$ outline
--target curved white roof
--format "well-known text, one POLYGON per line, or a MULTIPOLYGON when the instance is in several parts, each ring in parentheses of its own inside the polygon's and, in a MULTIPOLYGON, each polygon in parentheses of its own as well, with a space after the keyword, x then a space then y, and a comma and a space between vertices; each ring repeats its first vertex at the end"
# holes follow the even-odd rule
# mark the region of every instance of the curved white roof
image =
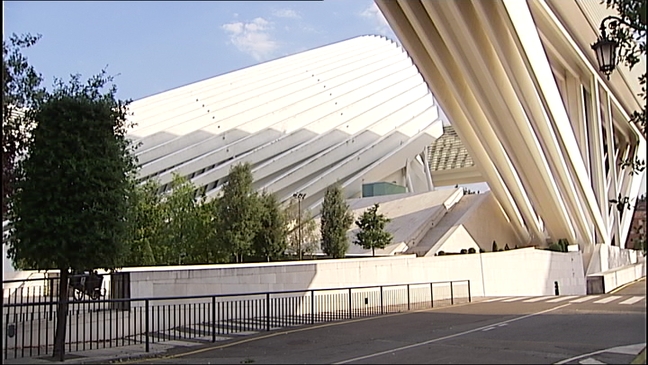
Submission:
POLYGON ((174 89, 132 102, 130 120, 137 125, 129 131, 129 137, 141 145, 136 152, 141 168, 140 177, 156 177, 163 184, 169 184, 174 173, 189 177, 199 187, 206 187, 208 196, 217 194, 232 165, 242 162, 252 163, 256 188, 276 193, 280 200, 286 200, 296 192, 306 193, 305 207, 317 207, 327 186, 338 180, 344 185, 347 197, 359 197, 363 182, 395 181, 415 192, 428 191, 433 187, 425 168, 425 148, 444 132, 436 104, 425 82, 403 49, 388 39, 376 36, 363 36, 258 65, 174 89))

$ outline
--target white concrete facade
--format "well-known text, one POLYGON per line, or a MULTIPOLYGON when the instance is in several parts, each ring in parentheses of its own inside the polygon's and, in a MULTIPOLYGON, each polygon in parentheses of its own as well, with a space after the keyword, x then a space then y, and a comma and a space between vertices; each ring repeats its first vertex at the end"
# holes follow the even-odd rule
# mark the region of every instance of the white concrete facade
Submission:
POLYGON ((620 65, 608 81, 598 73, 595 56, 589 45, 598 38, 598 26, 604 16, 613 12, 597 1, 579 0, 480 1, 458 0, 376 0, 377 4, 413 60, 474 160, 477 167, 522 241, 541 245, 563 238, 580 245, 588 263, 596 243, 621 246, 625 244, 632 215, 617 210, 609 201, 620 196, 637 197, 643 173, 632 175, 618 166, 622 160, 631 155, 646 160, 646 140, 636 126, 628 123, 628 116, 640 108, 638 72, 645 69, 645 63, 636 66, 632 74, 620 65))
POLYGON ((188 177, 197 187, 205 189, 209 198, 217 195, 232 166, 243 161, 252 164, 255 188, 275 193, 280 201, 288 200, 295 192, 307 193, 303 207, 316 208, 321 202, 325 188, 339 180, 348 198, 360 196, 362 182, 386 181, 395 178, 412 192, 430 191, 429 171, 417 158, 443 131, 438 109, 423 79, 403 49, 390 40, 375 36, 363 36, 261 64, 168 91, 132 102, 129 119, 137 125, 128 132, 130 139, 141 146, 135 152, 141 166, 140 178, 157 178, 163 185, 171 182, 173 172, 188 177))
POLYGON ((527 248, 515 250, 491 253, 428 257, 417 257, 411 255, 371 258, 268 263, 137 268, 125 268, 121 271, 130 273, 132 298, 217 294, 231 294, 275 291, 334 288, 446 281, 453 280, 470 280, 472 296, 513 296, 554 295, 554 282, 558 282, 561 295, 586 295, 585 278, 582 267, 582 256, 580 252, 562 253, 527 248))

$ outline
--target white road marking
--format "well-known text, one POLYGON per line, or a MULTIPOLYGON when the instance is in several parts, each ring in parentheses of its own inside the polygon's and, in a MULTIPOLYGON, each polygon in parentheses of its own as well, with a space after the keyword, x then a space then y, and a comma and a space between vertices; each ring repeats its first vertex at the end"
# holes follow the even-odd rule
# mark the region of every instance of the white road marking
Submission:
POLYGON ((570 303, 582 303, 596 298, 600 296, 598 295, 589 295, 584 297, 570 301, 570 303))
POLYGON ((442 337, 397 348, 389 350, 349 359, 334 363, 335 364, 344 364, 367 359, 387 354, 390 354, 399 351, 413 348, 426 345, 444 340, 461 336, 486 329, 490 327, 506 324, 527 318, 550 312, 563 308, 571 304, 567 303, 553 308, 530 314, 518 317, 487 326, 484 326, 470 330, 442 337))
POLYGON ((502 298, 498 298, 490 299, 483 302, 492 302, 499 301, 511 298, 514 298, 512 297, 500 297, 502 298))
POLYGON ((495 329, 495 327, 489 327, 482 330, 483 331, 489 331, 495 329))
POLYGON ((631 355, 636 355, 640 353, 646 345, 646 343, 641 343, 639 344, 629 345, 600 350, 585 354, 580 355, 560 361, 555 363, 556 365, 563 364, 588 356, 591 356, 606 352, 619 353, 631 355))
POLYGON ((512 302, 520 300, 530 298, 528 297, 513 297, 513 298, 501 301, 504 302, 512 302))
POLYGON ((606 363, 598 361, 598 360, 591 358, 587 358, 578 362, 580 363, 578 364, 606 364, 606 363))
POLYGON ((551 303, 555 303, 570 299, 575 298, 577 297, 575 296, 563 296, 552 300, 549 300, 546 302, 551 303))
POLYGON ((621 297, 619 296, 611 296, 604 298, 594 302, 596 304, 603 304, 608 303, 612 301, 616 300, 621 297))
POLYGON ((644 296, 635 296, 631 298, 630 298, 619 303, 620 304, 633 304, 642 300, 646 297, 644 296))
POLYGON ((547 299, 554 297, 552 296, 539 296, 541 297, 537 297, 523 301, 529 303, 536 302, 547 299))

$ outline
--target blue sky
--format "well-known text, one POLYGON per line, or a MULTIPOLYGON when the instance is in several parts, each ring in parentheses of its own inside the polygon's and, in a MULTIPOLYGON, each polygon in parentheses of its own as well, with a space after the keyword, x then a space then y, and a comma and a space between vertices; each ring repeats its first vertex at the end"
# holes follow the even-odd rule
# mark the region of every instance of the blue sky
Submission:
POLYGON ((15 1, 3 2, 3 35, 24 33, 41 34, 42 38, 34 47, 24 52, 30 62, 45 78, 45 85, 50 88, 55 77, 67 79, 70 74, 79 73, 85 78, 97 73, 106 66, 109 73, 117 76, 118 96, 123 99, 137 99, 177 87, 270 60, 366 34, 380 34, 396 40, 395 35, 372 0, 327 0, 323 1, 296 1, 220 2, 214 1, 182 2, 164 1, 120 2, 116 1, 100 2, 53 2, 15 1))

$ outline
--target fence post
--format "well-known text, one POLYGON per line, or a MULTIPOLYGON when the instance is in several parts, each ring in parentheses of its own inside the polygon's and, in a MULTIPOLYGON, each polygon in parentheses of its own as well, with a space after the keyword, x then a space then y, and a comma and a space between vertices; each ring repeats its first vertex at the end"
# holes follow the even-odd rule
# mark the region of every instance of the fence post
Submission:
POLYGON ((407 284, 407 304, 408 312, 411 308, 410 301, 410 284, 407 284))
POLYGON ((266 330, 269 331, 270 331, 270 292, 266 293, 266 330))
POLYGON ((150 321, 149 314, 149 299, 145 300, 145 316, 146 314, 145 329, 146 334, 145 341, 145 351, 148 352, 150 351, 149 334, 149 319, 150 321))
POLYGON ((348 303, 349 305, 349 319, 353 318, 352 317, 352 289, 350 288, 348 289, 349 295, 348 303))
POLYGON ((212 296, 212 342, 215 342, 216 340, 216 297, 214 296, 212 296))
POLYGON ((467 280, 468 284, 468 300, 470 304, 471 301, 471 287, 470 280, 467 280))
POLYGON ((430 283, 430 287, 431 301, 431 305, 432 309, 434 307, 433 298, 433 283, 430 283))
POLYGON ((453 286, 453 281, 450 281, 450 285, 451 297, 451 305, 455 304, 454 303, 453 286))
POLYGON ((311 290, 311 324, 314 324, 315 310, 315 301, 314 290, 311 290))
POLYGON ((380 301, 381 311, 381 315, 384 314, 384 310, 383 295, 383 286, 380 286, 380 301))

